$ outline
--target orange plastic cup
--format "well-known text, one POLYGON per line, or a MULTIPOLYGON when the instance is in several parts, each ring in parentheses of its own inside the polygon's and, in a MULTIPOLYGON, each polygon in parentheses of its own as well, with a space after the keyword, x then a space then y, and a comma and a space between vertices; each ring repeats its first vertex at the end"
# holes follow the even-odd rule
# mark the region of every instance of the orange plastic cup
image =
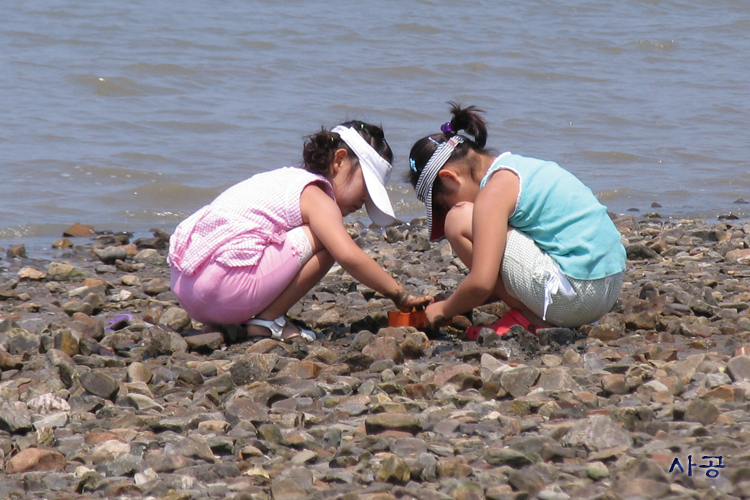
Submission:
POLYGON ((412 310, 411 312, 403 312, 397 310, 395 311, 388 311, 389 327, 410 326, 416 328, 423 328, 427 326, 426 313, 423 311, 412 310))

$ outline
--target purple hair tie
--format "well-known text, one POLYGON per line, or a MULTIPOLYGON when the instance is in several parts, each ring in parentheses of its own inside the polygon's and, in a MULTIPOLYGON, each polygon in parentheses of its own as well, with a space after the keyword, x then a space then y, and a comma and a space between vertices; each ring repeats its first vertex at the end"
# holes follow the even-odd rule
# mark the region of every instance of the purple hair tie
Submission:
POLYGON ((440 126, 441 132, 446 133, 454 132, 453 131, 450 122, 447 122, 440 126))

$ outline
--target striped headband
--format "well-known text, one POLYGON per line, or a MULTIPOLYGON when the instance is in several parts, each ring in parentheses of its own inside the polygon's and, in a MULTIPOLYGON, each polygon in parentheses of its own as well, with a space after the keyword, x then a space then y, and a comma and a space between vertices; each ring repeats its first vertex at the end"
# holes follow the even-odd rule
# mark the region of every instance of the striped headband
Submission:
POLYGON ((444 165, 450 157, 457 145, 465 141, 461 135, 455 135, 447 141, 438 145, 425 166, 422 170, 415 188, 417 196, 422 202, 427 204, 428 198, 431 202, 432 186, 439 171, 444 165))
POLYGON ((432 200, 433 184, 437 177, 438 173, 450 157, 457 146, 466 140, 462 135, 457 135, 452 137, 447 141, 438 145, 425 166, 420 173, 415 189, 417 196, 426 206, 428 228, 431 241, 443 235, 443 230, 444 214, 438 216, 439 227, 433 227, 433 205, 432 200))

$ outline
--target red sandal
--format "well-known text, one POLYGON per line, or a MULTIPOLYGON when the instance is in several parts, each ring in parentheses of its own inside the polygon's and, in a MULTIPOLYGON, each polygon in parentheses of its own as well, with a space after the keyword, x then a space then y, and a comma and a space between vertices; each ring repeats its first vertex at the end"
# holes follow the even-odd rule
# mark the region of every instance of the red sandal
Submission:
POLYGON ((510 309, 497 321, 489 325, 481 325, 468 327, 465 335, 467 340, 474 341, 478 339, 480 331, 484 328, 488 328, 494 330, 498 336, 502 336, 509 331, 512 326, 519 325, 531 333, 535 333, 536 328, 518 309, 510 309))

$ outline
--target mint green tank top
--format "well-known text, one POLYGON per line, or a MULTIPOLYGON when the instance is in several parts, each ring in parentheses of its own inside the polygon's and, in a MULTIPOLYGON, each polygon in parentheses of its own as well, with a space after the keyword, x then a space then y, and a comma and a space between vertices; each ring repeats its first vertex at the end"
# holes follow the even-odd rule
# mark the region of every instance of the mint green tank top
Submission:
POLYGON ((482 189, 493 174, 502 169, 514 172, 520 178, 520 190, 514 211, 509 220, 510 225, 531 237, 541 249, 548 253, 558 264, 565 275, 575 279, 594 280, 624 271, 626 264, 626 252, 620 240, 620 234, 608 214, 606 207, 601 204, 590 189, 577 178, 554 162, 525 157, 510 153, 503 153, 493 163, 479 185, 482 189))

